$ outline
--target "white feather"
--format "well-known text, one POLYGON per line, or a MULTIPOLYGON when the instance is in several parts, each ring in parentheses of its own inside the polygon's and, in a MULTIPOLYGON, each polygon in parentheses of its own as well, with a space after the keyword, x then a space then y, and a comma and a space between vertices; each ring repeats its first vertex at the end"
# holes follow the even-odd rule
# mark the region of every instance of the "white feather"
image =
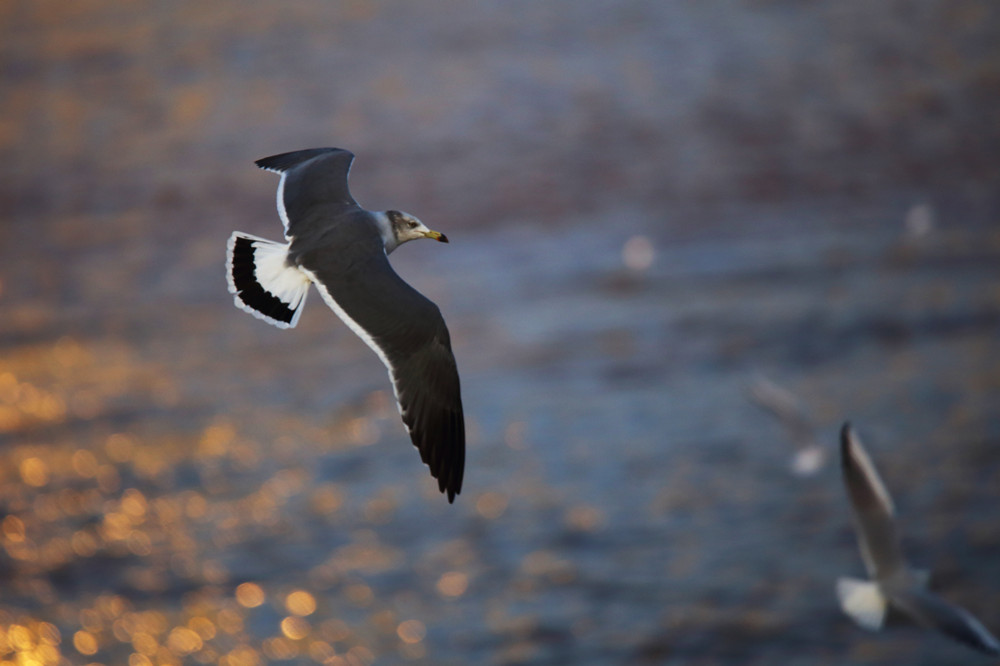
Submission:
POLYGON ((284 189, 288 172, 275 172, 280 174, 280 178, 276 196, 276 203, 280 218, 284 226, 285 236, 287 240, 291 241, 291 237, 289 234, 289 227, 290 223, 285 206, 284 199, 284 189))
POLYGON ((873 582, 844 577, 837 580, 836 591, 842 610, 860 626, 871 631, 879 630, 883 625, 887 610, 887 600, 880 590, 877 584, 873 582))
POLYGON ((311 277, 297 267, 288 265, 286 261, 289 245, 280 243, 240 232, 233 232, 227 244, 227 279, 229 291, 234 295, 234 302, 237 307, 251 314, 255 317, 283 329, 294 328, 297 324, 305 302, 311 277), (274 319, 249 306, 240 299, 234 279, 232 267, 235 244, 238 238, 251 239, 254 252, 254 272, 255 278, 262 288, 286 304, 294 313, 290 322, 286 322, 274 319))

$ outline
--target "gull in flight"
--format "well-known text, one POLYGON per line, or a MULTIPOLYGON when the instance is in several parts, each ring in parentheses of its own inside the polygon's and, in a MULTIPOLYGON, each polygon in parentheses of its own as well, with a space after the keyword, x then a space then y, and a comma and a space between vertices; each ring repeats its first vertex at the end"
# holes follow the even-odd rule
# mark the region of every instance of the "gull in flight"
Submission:
POLYGON ((856 433, 849 423, 845 423, 841 431, 841 449, 843 478, 850 501, 854 524, 862 555, 870 580, 864 581, 851 578, 838 578, 836 589, 842 609, 861 627, 874 631, 882 628, 889 604, 909 616, 920 625, 937 631, 990 655, 1000 655, 1000 642, 969 612, 942 599, 927 589, 928 573, 911 569, 904 560, 897 533, 892 499, 856 433))
POLYGON ((437 306, 401 279, 389 264, 388 255, 405 241, 426 238, 448 243, 444 234, 429 229, 414 216, 395 210, 375 212, 362 209, 349 193, 348 174, 355 155, 339 148, 317 148, 275 155, 255 161, 258 167, 278 174, 277 207, 284 229, 285 243, 234 231, 227 246, 227 279, 237 307, 279 328, 296 327, 311 283, 338 317, 375 352, 388 370, 401 418, 415 447, 450 503, 462 489, 465 455, 465 428, 458 373, 447 327, 437 306))

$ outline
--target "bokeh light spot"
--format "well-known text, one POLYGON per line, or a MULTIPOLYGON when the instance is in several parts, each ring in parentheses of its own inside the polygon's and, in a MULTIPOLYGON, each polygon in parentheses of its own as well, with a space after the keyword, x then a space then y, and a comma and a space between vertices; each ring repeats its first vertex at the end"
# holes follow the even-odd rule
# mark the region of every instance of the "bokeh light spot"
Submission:
POLYGON ((603 526, 606 523, 604 514, 601 510, 595 507, 587 505, 579 505, 571 508, 566 515, 566 522, 567 526, 574 530, 584 532, 590 532, 595 531, 603 526))
POLYGON ((651 266, 655 258, 655 250, 652 243, 648 237, 641 235, 636 235, 629 238, 625 243, 622 250, 622 256, 623 262, 627 268, 637 271, 646 270, 651 266))
POLYGON ((175 627, 169 634, 167 638, 166 644, 169 649, 176 654, 185 655, 193 653, 201 649, 203 645, 202 637, 196 632, 186 627, 175 627))
POLYGON ((71 460, 74 471, 82 478, 92 478, 96 475, 99 465, 97 458, 91 451, 84 449, 80 449, 74 452, 71 460))
POLYGON ((58 628, 53 624, 46 622, 41 622, 36 630, 40 641, 49 645, 59 645, 61 642, 61 634, 58 628))
POLYGON ((326 515, 335 513, 341 506, 343 502, 343 493, 335 484, 327 483, 316 488, 310 498, 310 505, 313 511, 317 513, 326 515))
POLYGON ((214 623, 207 617, 198 616, 190 619, 187 624, 188 628, 194 631, 204 640, 210 640, 214 638, 216 634, 216 628, 214 623))
POLYGON ((262 650, 267 657, 272 660, 290 660, 297 656, 298 651, 295 643, 288 639, 283 637, 274 637, 265 640, 262 644, 262 650))
POLYGON ((266 597, 264 591, 258 584, 250 582, 245 582, 236 587, 236 598, 238 603, 247 608, 252 608, 257 607, 264 603, 266 597))
POLYGON ((300 640, 308 636, 310 629, 309 623, 303 618, 295 616, 288 616, 283 619, 280 624, 282 633, 288 638, 292 640, 300 640))
POLYGON ((19 543, 25 541, 25 527, 23 521, 19 518, 12 515, 7 515, 0 524, 0 532, 2 532, 4 540, 14 543, 19 543))
POLYGON ((7 633, 7 639, 9 643, 15 650, 22 651, 26 651, 31 650, 34 646, 34 640, 31 630, 24 626, 15 624, 11 626, 7 633))
POLYGON ((37 457, 29 457, 21 462, 20 467, 20 474, 25 483, 34 487, 40 487, 46 485, 49 480, 49 469, 45 462, 37 457))
POLYGON ((133 450, 135 445, 134 441, 130 436, 120 433, 110 435, 105 443, 105 451, 111 460, 121 463, 130 460, 133 454, 133 450))
POLYGON ((129 666, 153 666, 154 664, 150 658, 140 653, 131 653, 129 656, 129 666))
POLYGON ((499 518, 506 510, 508 504, 508 500, 506 496, 497 492, 490 491, 482 494, 476 499, 476 511, 483 517, 492 520, 499 518))
POLYGON ((240 646, 235 648, 221 658, 219 661, 220 666, 259 666, 263 663, 258 652, 249 646, 240 646))
POLYGON ((327 641, 313 641, 309 643, 308 652, 309 657, 318 663, 326 663, 337 654, 335 650, 327 641))
POLYGON ((442 596, 449 597, 458 597, 466 592, 468 585, 468 576, 461 572, 453 571, 444 573, 439 579, 436 586, 437 590, 442 596))
POLYGON ((412 619, 401 622, 397 628, 397 634, 402 641, 412 644, 421 642, 424 638, 426 634, 426 628, 424 624, 418 620, 412 619))
POLYGON ((88 531, 80 530, 73 534, 70 540, 70 544, 73 551, 80 557, 90 557, 96 554, 98 547, 98 542, 95 536, 88 531))
POLYGON ((285 603, 287 611, 295 615, 305 617, 316 611, 316 601, 312 594, 304 590, 295 590, 286 597, 285 603))
POLYGON ((350 601, 356 605, 364 607, 370 605, 374 600, 374 594, 372 590, 369 586, 362 583, 357 583, 348 586, 345 590, 345 594, 350 601))
POLYGON ((81 630, 75 633, 73 637, 73 643, 75 648, 80 654, 87 655, 92 655, 96 653, 98 648, 98 644, 96 639, 91 633, 81 630))
POLYGON ((244 625, 242 617, 237 611, 230 609, 224 609, 218 612, 216 620, 220 629, 227 634, 237 634, 243 631, 244 625))
POLYGON ((139 652, 148 656, 152 656, 156 654, 159 647, 159 643, 154 636, 144 631, 138 631, 132 635, 131 640, 134 649, 139 652))

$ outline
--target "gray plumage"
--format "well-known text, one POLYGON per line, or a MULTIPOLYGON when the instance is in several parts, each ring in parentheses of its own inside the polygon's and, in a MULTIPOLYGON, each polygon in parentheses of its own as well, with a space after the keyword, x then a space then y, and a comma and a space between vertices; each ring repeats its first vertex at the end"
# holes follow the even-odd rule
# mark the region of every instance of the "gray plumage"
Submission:
POLYGON ((360 207, 349 193, 348 176, 354 155, 343 149, 323 148, 287 153, 257 160, 258 167, 280 174, 276 205, 285 228, 286 245, 236 232, 230 239, 227 266, 228 285, 238 307, 281 328, 295 327, 311 282, 327 304, 379 357, 388 369, 401 417, 415 446, 450 501, 460 492, 464 473, 465 435, 459 378, 448 331, 438 307, 402 280, 390 266, 387 255, 402 243, 422 237, 448 242, 444 235, 426 228, 417 218, 399 211, 371 212, 360 207))

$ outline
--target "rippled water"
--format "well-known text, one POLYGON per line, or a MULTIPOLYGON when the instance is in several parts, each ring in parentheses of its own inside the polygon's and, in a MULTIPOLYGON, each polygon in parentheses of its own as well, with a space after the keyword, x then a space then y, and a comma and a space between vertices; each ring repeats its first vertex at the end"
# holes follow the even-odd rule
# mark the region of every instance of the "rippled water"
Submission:
MULTIPOLYGON (((589 3, 523 17, 460 11, 440 20, 381 4, 353 3, 330 15, 298 3, 285 15, 257 4, 237 21, 225 9, 136 7, 119 11, 96 2, 73 19, 58 8, 9 9, 6 107, 0 139, 22 159, 19 170, 6 163, 0 278, 0 658, 25 663, 797 664, 975 663, 976 654, 900 621, 878 635, 861 631, 838 611, 832 588, 837 575, 862 573, 835 458, 836 430, 847 417, 858 426, 896 499, 908 554, 935 573, 935 588, 1000 632, 1000 411, 1000 210, 977 146, 945 159, 933 143, 873 163, 834 149, 849 165, 874 165, 876 188, 851 190, 852 169, 831 168, 832 194, 777 158, 789 151, 792 166, 812 163, 791 138, 739 114, 697 125, 690 105, 766 109, 766 77, 713 97, 704 91, 731 59, 723 46, 654 86, 653 99, 681 89, 667 122, 646 115, 639 91, 680 48, 719 32, 819 24, 808 15, 748 2, 719 22, 694 7, 602 17, 589 3), (312 295, 298 329, 279 332, 233 308, 221 267, 231 229, 278 237, 271 176, 252 169, 255 156, 344 135, 360 144, 353 182, 363 201, 397 201, 451 238, 451 244, 411 243, 392 255, 399 273, 442 307, 462 376, 470 443, 464 492, 448 506, 405 437, 381 363, 312 295), (828 461, 811 477, 792 474, 793 442, 780 423, 752 402, 751 387, 763 376, 793 393, 810 420, 828 461), (735 197, 656 190, 676 166, 656 158, 671 132, 641 139, 659 126, 691 128, 692 167, 735 197), (420 59, 394 73, 346 48, 372 36, 397 37, 392 53, 416 53, 436 68, 419 74, 420 59), (354 93, 314 83, 340 57, 366 75, 354 93), (412 82, 455 92, 454 116, 412 82), (452 55, 466 53, 490 75, 480 82, 455 64, 452 55), (909 177, 928 155, 942 158, 929 181, 909 177), (603 107, 601 93, 623 71, 633 72, 616 87, 617 105, 603 107), (329 48, 307 26, 319 20, 341 40, 329 48), (608 141, 603 158, 579 143, 592 132, 608 141), (745 159, 748 146, 772 144, 764 164, 745 159), (418 158, 428 145, 441 171, 427 172, 418 158), (951 187, 960 162, 978 179, 951 187), (160 41, 177 45, 162 61, 152 51, 160 41), (269 61, 266 45, 294 42, 269 61), (553 144, 517 153, 539 135, 553 144), (721 141, 715 122, 737 133, 721 141)), ((784 73, 779 55, 808 49, 747 36, 735 52, 784 73)), ((975 32, 976 3, 959 3, 948 23, 975 32)), ((987 80, 992 69, 968 67, 954 74, 959 84, 987 80)), ((873 127, 906 109, 871 102, 873 127)), ((835 32, 857 23, 823 4, 835 32)), ((882 15, 885 49, 906 55, 882 15)), ((969 37, 968 63, 990 49, 969 37)), ((967 120, 986 112, 961 94, 967 120)))

